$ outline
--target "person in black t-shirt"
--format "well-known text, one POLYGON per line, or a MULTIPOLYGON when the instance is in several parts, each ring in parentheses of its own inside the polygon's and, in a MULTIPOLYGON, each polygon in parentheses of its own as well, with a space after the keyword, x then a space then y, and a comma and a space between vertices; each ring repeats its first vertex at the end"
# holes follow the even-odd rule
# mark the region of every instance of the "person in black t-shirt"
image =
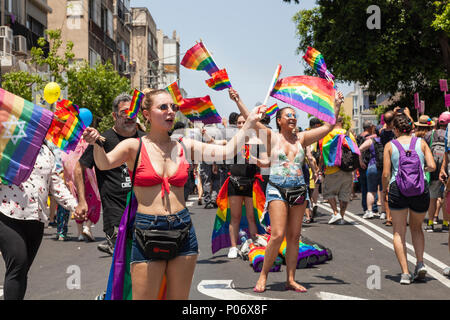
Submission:
MULTIPOLYGON (((87 211, 87 204, 84 195, 84 169, 95 167, 98 186, 100 193, 103 211, 103 230, 106 235, 106 242, 98 245, 98 250, 112 255, 114 250, 115 241, 121 218, 126 206, 127 194, 131 189, 131 181, 126 164, 110 170, 102 171, 97 168, 94 161, 93 151, 93 147, 91 144, 83 154, 76 166, 75 171, 75 181, 79 196, 79 204, 75 214, 84 215, 87 211)), ((145 135, 144 132, 137 130, 136 121, 137 117, 133 119, 129 119, 125 112, 130 106, 131 98, 128 94, 121 94, 113 101, 113 110, 112 115, 114 119, 114 124, 113 128, 107 130, 101 135, 106 138, 104 145, 106 152, 113 150, 121 141, 131 137, 141 137, 145 135)))

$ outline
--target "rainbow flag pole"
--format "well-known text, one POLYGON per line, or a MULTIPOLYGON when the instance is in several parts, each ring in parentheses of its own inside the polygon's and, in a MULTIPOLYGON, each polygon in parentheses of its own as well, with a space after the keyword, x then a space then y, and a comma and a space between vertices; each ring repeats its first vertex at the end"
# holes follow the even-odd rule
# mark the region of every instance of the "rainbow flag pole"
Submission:
POLYGON ((270 95, 278 80, 278 78, 281 72, 282 66, 279 64, 276 69, 274 74, 268 91, 264 101, 263 105, 266 105, 270 95))

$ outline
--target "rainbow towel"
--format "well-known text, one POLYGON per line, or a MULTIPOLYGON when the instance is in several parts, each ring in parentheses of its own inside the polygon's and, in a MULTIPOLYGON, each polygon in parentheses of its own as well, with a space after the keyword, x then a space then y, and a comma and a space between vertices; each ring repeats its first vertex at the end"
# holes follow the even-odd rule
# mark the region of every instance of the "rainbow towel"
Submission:
POLYGON ((206 71, 211 77, 214 72, 220 71, 219 69, 213 60, 210 54, 202 42, 195 45, 187 51, 180 64, 189 69, 206 71))
POLYGON ((134 92, 133 97, 131 102, 130 107, 126 112, 127 116, 132 119, 136 117, 137 116, 141 106, 143 100, 145 96, 144 93, 140 92, 139 90, 135 89, 134 92))
POLYGON ((335 113, 334 108, 335 90, 332 84, 326 80, 321 78, 308 76, 293 76, 278 80, 278 81, 271 93, 271 96, 298 108, 318 118, 331 124, 335 124, 335 113))
POLYGON ((279 108, 276 102, 275 104, 271 106, 271 107, 266 110, 266 114, 270 117, 271 117, 277 113, 279 109, 279 108))
MULTIPOLYGON (((230 247, 231 243, 229 232, 229 226, 231 219, 231 215, 228 200, 228 192, 229 176, 218 193, 217 202, 218 207, 217 211, 212 236, 211 245, 213 254, 223 248, 230 247)), ((270 225, 269 216, 268 214, 264 214, 265 196, 261 188, 260 183, 262 180, 262 175, 255 175, 255 181, 253 184, 253 198, 254 216, 257 227, 257 232, 262 234, 266 233, 265 227, 270 225)), ((246 216, 245 206, 243 204, 242 211, 242 215, 240 225, 240 229, 245 230, 249 237, 248 226, 248 222, 246 216)))
POLYGON ((33 169, 38 154, 47 132, 52 122, 53 117, 53 113, 46 109, 36 105, 20 97, 0 88, 0 179, 2 184, 12 184, 19 185, 28 179, 33 169))
POLYGON ((180 111, 192 122, 199 121, 203 122, 204 124, 221 123, 222 119, 217 112, 211 100, 209 94, 208 96, 196 98, 187 98, 183 99, 183 103, 180 107, 180 111))
POLYGON ((86 127, 79 117, 79 107, 68 100, 62 100, 57 102, 57 104, 54 118, 46 136, 46 139, 56 145, 62 150, 66 152, 74 151, 79 142, 86 127))
POLYGON ((212 78, 205 81, 208 86, 214 90, 219 91, 223 90, 227 88, 232 88, 231 83, 225 68, 212 74, 212 78))
POLYGON ((166 88, 165 88, 170 94, 175 104, 180 105, 183 103, 183 98, 180 90, 178 86, 177 82, 174 82, 171 84, 166 88))
POLYGON ((326 79, 334 84, 334 79, 335 79, 334 75, 329 72, 325 63, 325 61, 322 55, 319 51, 314 48, 310 47, 309 46, 303 58, 318 74, 320 77, 326 79))
POLYGON ((322 146, 323 157, 325 166, 331 167, 334 166, 340 166, 342 157, 342 146, 343 146, 355 153, 360 155, 359 149, 356 143, 347 135, 342 134, 338 134, 333 137, 332 138, 330 134, 323 139, 322 146))

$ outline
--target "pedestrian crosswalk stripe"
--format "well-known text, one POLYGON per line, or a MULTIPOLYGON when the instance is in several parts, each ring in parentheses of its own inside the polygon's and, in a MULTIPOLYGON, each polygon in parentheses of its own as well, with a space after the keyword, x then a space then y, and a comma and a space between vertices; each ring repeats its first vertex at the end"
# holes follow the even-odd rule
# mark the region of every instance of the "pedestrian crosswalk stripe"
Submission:
POLYGON ((3 295, 3 286, 0 286, 0 297, 4 296, 3 295))
POLYGON ((202 280, 197 287, 198 291, 205 295, 218 299, 223 300, 279 300, 279 299, 257 296, 249 295, 241 293, 234 289, 233 280, 202 280))

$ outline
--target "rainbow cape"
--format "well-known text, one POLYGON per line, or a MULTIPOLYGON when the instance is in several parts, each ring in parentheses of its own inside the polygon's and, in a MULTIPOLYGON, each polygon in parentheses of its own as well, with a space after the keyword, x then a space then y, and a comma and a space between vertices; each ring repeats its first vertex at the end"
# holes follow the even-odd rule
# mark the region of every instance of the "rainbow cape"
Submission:
POLYGON ((342 157, 342 146, 346 147, 356 154, 360 155, 359 149, 357 145, 348 135, 342 134, 337 134, 333 136, 332 134, 328 134, 322 141, 322 149, 324 162, 325 166, 331 167, 334 166, 340 166, 342 157))
POLYGON ((274 115, 278 112, 279 108, 276 102, 275 104, 271 106, 271 107, 266 110, 266 114, 270 117, 274 115))
POLYGON ((334 84, 334 79, 335 79, 334 75, 329 72, 325 63, 325 61, 322 55, 319 51, 314 48, 310 47, 309 46, 303 58, 318 74, 321 78, 326 79, 334 84))
POLYGON ((219 69, 213 60, 210 54, 202 42, 195 45, 187 51, 182 60, 180 64, 189 69, 206 71, 211 77, 214 72, 220 71, 219 69))
POLYGON ((136 89, 134 89, 134 92, 133 97, 131 102, 130 107, 126 112, 129 118, 135 118, 138 114, 140 107, 145 96, 144 93, 143 93, 136 89))
POLYGON ((183 99, 183 103, 180 107, 180 111, 192 122, 196 121, 200 121, 204 123, 204 124, 221 123, 222 119, 217 112, 211 100, 209 95, 204 97, 194 98, 187 98, 183 99))
POLYGON ((54 118, 48 131, 46 137, 46 139, 56 145, 62 150, 66 152, 74 151, 80 140, 84 131, 86 128, 79 116, 79 107, 68 100, 62 100, 57 102, 54 118))
POLYGON ((20 97, 0 88, 0 179, 2 184, 12 184, 19 185, 28 179, 33 169, 37 156, 53 118, 53 112, 32 103, 20 97))
MULTIPOLYGON (((218 207, 213 228, 211 244, 213 254, 223 248, 230 247, 231 243, 229 232, 229 226, 231 219, 231 215, 228 200, 228 192, 229 176, 221 188, 217 198, 217 203, 218 207)), ((259 175, 255 175, 255 181, 253 185, 253 197, 254 217, 258 229, 257 232, 262 234, 266 233, 264 226, 270 226, 269 214, 264 214, 265 196, 260 185, 260 181, 262 181, 262 176, 258 174, 259 175)), ((243 204, 242 211, 242 215, 240 225, 240 229, 245 230, 249 236, 245 207, 243 204)))
POLYGON ((335 113, 334 108, 335 90, 332 84, 326 80, 321 78, 309 76, 293 76, 278 80, 271 93, 271 96, 300 109, 318 118, 331 124, 335 124, 335 113))
POLYGON ((212 78, 205 81, 208 86, 214 90, 219 91, 223 90, 227 88, 232 88, 231 83, 225 68, 212 74, 212 78))
POLYGON ((180 105, 183 103, 183 98, 180 90, 176 81, 165 88, 170 94, 175 104, 180 105))

